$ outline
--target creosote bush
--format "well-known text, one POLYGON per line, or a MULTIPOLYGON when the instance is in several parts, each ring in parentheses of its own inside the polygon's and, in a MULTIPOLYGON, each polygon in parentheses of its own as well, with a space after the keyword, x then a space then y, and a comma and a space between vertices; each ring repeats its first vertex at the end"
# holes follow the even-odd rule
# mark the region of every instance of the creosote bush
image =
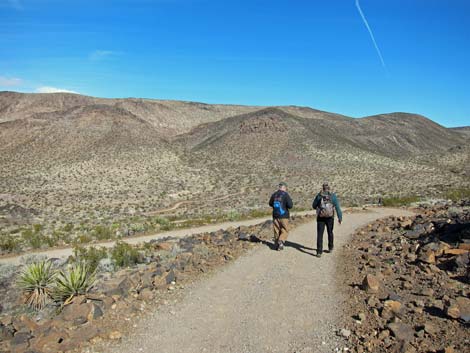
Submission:
POLYGON ((91 247, 75 246, 73 250, 74 254, 74 259, 78 262, 84 263, 88 265, 91 271, 95 271, 97 268, 100 261, 101 260, 108 257, 108 250, 104 247, 97 248, 92 246, 91 247))
POLYGON ((413 196, 408 196, 400 197, 396 196, 392 197, 385 197, 383 200, 383 206, 388 207, 394 207, 410 205, 411 203, 418 202, 421 200, 419 196, 413 196))
POLYGON ((111 257, 114 263, 118 267, 126 267, 134 265, 138 263, 139 257, 139 251, 127 243, 120 241, 118 241, 111 251, 111 257))

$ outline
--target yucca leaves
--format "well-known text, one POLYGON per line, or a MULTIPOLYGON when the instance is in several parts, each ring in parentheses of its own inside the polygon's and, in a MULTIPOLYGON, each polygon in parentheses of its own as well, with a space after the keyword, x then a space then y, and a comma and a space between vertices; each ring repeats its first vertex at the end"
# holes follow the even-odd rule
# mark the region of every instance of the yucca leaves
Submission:
POLYGON ((27 266, 19 275, 18 286, 25 292, 27 304, 36 310, 39 310, 43 308, 51 297, 52 297, 54 280, 56 276, 56 272, 52 267, 52 263, 47 261, 41 261, 43 262, 34 263, 27 266))
POLYGON ((82 295, 87 293, 93 285, 95 280, 95 272, 91 270, 89 265, 82 263, 78 263, 70 266, 70 268, 66 271, 60 271, 58 275, 55 279, 55 286, 54 295, 57 300, 68 302, 72 298, 77 295, 82 295))
POLYGON ((33 263, 27 266, 20 274, 17 283, 19 288, 25 292, 26 300, 26 304, 36 310, 41 310, 47 303, 52 298, 59 301, 68 301, 76 295, 86 294, 94 284, 95 278, 95 272, 91 270, 89 265, 82 263, 78 263, 70 266, 68 270, 58 272, 52 267, 52 263, 48 261, 40 261, 42 262, 33 263))

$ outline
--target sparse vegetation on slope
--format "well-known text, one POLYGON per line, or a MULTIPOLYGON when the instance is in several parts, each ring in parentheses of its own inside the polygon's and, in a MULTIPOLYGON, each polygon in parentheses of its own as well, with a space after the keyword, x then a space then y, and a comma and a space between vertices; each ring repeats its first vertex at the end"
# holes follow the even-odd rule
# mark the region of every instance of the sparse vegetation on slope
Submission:
POLYGON ((462 133, 440 126, 421 116, 399 113, 356 119, 303 107, 250 107, 136 99, 102 99, 69 94, 31 95, 8 92, 0 94, 0 140, 5 142, 0 147, 0 249, 2 253, 70 244, 76 245, 187 226, 247 217, 266 212, 266 200, 280 180, 288 181, 296 207, 309 210, 312 200, 325 178, 333 185, 344 205, 359 205, 397 196, 446 197, 449 190, 470 188, 470 143, 462 133))

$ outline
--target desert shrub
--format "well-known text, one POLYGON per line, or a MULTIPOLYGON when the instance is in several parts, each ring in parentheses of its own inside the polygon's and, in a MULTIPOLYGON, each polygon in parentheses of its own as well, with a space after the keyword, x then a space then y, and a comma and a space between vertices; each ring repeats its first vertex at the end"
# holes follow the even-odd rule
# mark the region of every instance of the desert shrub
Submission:
POLYGON ((58 245, 59 241, 58 239, 50 235, 48 236, 44 236, 43 242, 44 241, 47 245, 49 247, 53 247, 58 245))
POLYGON ((72 231, 74 227, 72 223, 67 223, 64 227, 63 229, 65 233, 66 231, 67 233, 72 231))
POLYGON ((84 263, 88 265, 91 271, 95 271, 97 268, 100 261, 108 256, 108 250, 104 247, 97 248, 95 247, 88 247, 88 248, 81 246, 75 246, 73 250, 74 255, 74 259, 78 262, 84 263))
POLYGON ((13 252, 17 251, 21 249, 21 242, 19 238, 15 236, 9 235, 2 235, 0 238, 0 250, 3 252, 13 252))
POLYGON ((230 221, 235 221, 240 220, 241 216, 239 212, 235 210, 231 210, 227 213, 226 218, 230 221))
POLYGON ((88 264, 79 262, 72 265, 65 271, 60 271, 55 280, 54 297, 60 301, 69 302, 74 296, 86 294, 92 287, 95 281, 95 271, 91 270, 88 264))
POLYGON ((466 199, 470 198, 470 188, 464 188, 460 189, 457 189, 449 190, 445 193, 445 197, 448 199, 455 201, 460 201, 458 200, 466 199))
POLYGON ((28 229, 23 231, 21 235, 26 244, 33 248, 33 249, 37 249, 41 247, 43 241, 42 236, 40 232, 33 231, 32 229, 28 229))
POLYGON ((146 228, 144 224, 140 223, 133 223, 130 225, 130 229, 135 233, 141 232, 145 231, 146 228))
POLYGON ((81 234, 77 236, 73 241, 74 244, 85 244, 90 243, 93 239, 91 235, 85 234, 81 234))
POLYGON ((51 235, 52 241, 53 242, 56 244, 62 244, 60 243, 68 244, 71 242, 71 238, 70 234, 61 232, 57 230, 54 230, 51 235))
POLYGON ((154 218, 154 221, 155 223, 160 225, 160 229, 163 230, 171 230, 172 228, 172 224, 170 220, 164 217, 158 216, 154 218))
POLYGON ((138 263, 139 255, 138 250, 126 243, 121 241, 118 241, 111 251, 111 257, 116 267, 126 267, 134 265, 138 263))
POLYGON ((26 303, 35 310, 39 310, 43 308, 52 295, 54 281, 56 274, 55 270, 52 267, 52 263, 47 261, 42 261, 40 262, 31 264, 21 271, 17 284, 25 292, 26 298, 26 303))
POLYGON ((248 214, 248 217, 253 218, 259 218, 267 216, 271 214, 271 211, 266 209, 253 209, 255 210, 251 210, 248 214))
POLYGON ((405 206, 415 202, 419 202, 420 201, 420 197, 416 196, 406 196, 402 197, 396 196, 392 196, 394 197, 385 197, 383 200, 383 206, 388 207, 394 207, 405 206))
POLYGON ((95 226, 92 233, 94 238, 98 239, 99 240, 105 240, 113 238, 113 233, 111 229, 105 226, 101 225, 96 225, 98 226, 95 226))

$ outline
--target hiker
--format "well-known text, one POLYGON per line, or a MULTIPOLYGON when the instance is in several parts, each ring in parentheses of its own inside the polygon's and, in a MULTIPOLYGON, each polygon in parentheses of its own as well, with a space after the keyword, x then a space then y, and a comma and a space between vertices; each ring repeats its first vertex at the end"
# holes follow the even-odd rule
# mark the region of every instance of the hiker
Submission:
POLYGON ((342 213, 338 199, 335 193, 331 193, 328 181, 322 184, 322 191, 317 194, 313 202, 312 207, 316 210, 317 216, 317 257, 321 257, 323 250, 323 234, 326 225, 328 236, 328 242, 329 254, 334 250, 334 236, 333 232, 335 209, 337 213, 339 225, 342 223, 342 213))
POLYGON ((293 206, 293 203, 291 198, 287 192, 287 185, 284 181, 279 184, 279 189, 274 193, 272 195, 269 201, 269 206, 273 208, 272 217, 273 215, 273 224, 275 245, 277 250, 280 251, 284 249, 284 243, 287 239, 288 235, 288 225, 290 216, 289 211, 293 206))

